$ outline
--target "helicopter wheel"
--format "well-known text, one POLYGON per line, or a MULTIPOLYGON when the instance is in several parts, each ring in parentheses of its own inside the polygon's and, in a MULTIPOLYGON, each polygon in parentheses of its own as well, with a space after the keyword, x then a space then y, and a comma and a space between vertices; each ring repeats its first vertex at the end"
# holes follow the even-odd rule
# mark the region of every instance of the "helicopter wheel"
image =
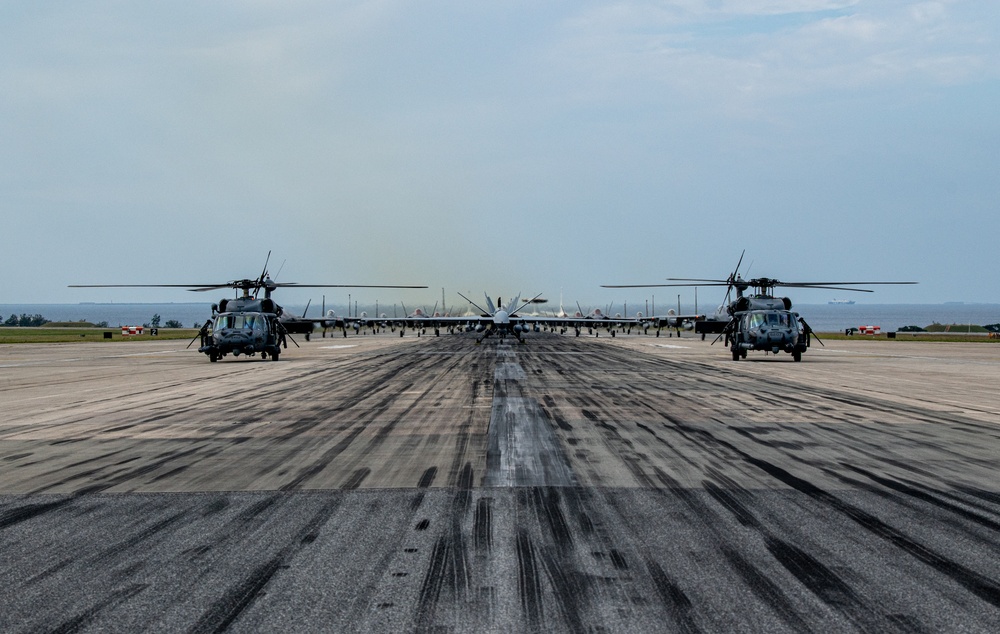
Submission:
POLYGON ((272 353, 271 358, 272 361, 278 361, 279 357, 279 353, 277 351, 272 353))
POLYGON ((732 357, 733 361, 739 361, 741 356, 739 349, 734 348, 732 351, 732 357))
POLYGON ((747 355, 748 354, 746 349, 742 349, 740 352, 742 358, 745 359, 746 359, 747 355))
POLYGON ((218 356, 216 353, 212 352, 209 356, 210 362, 214 363, 218 361, 218 356))
POLYGON ((802 358, 802 354, 801 352, 796 350, 797 351, 793 351, 792 355, 795 362, 800 362, 802 358))

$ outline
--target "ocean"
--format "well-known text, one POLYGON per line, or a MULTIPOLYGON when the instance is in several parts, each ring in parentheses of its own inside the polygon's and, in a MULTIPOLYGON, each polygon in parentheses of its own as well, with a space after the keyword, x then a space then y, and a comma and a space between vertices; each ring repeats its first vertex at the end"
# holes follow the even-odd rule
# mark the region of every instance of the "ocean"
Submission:
MULTIPOLYGON (((800 304, 792 307, 818 332, 833 332, 867 325, 878 326, 885 332, 909 325, 925 327, 933 323, 969 325, 983 325, 1000 323, 1000 304, 958 303, 934 304, 857 304, 852 305, 840 304, 800 304)), ((169 320, 177 320, 186 327, 200 327, 211 315, 211 302, 191 303, 135 303, 21 304, 0 304, 0 321, 6 320, 11 314, 41 315, 51 321, 84 321, 95 323, 106 321, 110 327, 149 324, 154 315, 160 315, 162 324, 169 320)), ((300 315, 306 306, 286 305, 285 310, 300 315)), ((307 316, 318 317, 321 310, 312 305, 307 316)), ((360 306, 359 310, 375 315, 374 306, 360 306)), ((379 311, 390 315, 394 314, 391 306, 380 306, 379 311)), ((346 307, 328 305, 340 314, 346 314, 346 307)), ((681 305, 682 312, 693 312, 695 307, 681 305)), ((707 306, 699 306, 703 313, 707 306)))
POLYGON ((932 324, 984 325, 1000 323, 1000 304, 957 303, 935 304, 865 304, 857 303, 852 305, 838 304, 794 305, 792 310, 798 312, 814 330, 821 332, 841 331, 851 327, 855 328, 866 325, 879 326, 883 332, 895 331, 904 326, 917 326, 922 328, 932 324))

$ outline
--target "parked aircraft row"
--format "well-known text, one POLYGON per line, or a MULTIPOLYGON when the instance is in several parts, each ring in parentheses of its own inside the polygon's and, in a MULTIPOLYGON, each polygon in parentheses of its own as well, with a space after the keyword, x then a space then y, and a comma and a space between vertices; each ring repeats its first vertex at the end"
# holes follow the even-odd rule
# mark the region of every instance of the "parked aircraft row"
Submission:
MULTIPOLYGON (((403 317, 389 317, 385 312, 370 318, 365 311, 353 317, 339 317, 332 311, 326 312, 326 319, 314 320, 295 317, 293 321, 305 324, 316 323, 320 326, 324 337, 331 330, 340 330, 345 338, 351 329, 357 333, 370 331, 374 333, 384 330, 399 331, 402 337, 407 330, 414 330, 418 335, 430 332, 437 336, 443 332, 475 332, 481 334, 476 343, 493 336, 511 336, 522 342, 524 333, 546 331, 565 333, 571 330, 578 336, 585 330, 590 334, 604 330, 612 336, 619 332, 630 332, 635 329, 648 333, 652 328, 658 337, 661 329, 692 330, 698 315, 679 315, 671 310, 664 316, 646 317, 639 313, 632 317, 606 315, 599 308, 585 313, 580 309, 571 315, 562 310, 551 315, 523 311, 540 296, 521 302, 519 294, 505 305, 499 296, 495 302, 484 292, 484 307, 459 293, 477 312, 468 311, 461 315, 443 314, 435 309, 428 313, 419 308, 403 317)), ((302 330, 308 335, 309 330, 302 330)))
MULTIPOLYGON (((570 317, 560 306, 560 314, 549 316, 521 312, 539 299, 540 295, 522 302, 519 294, 506 304, 498 297, 496 303, 485 293, 485 307, 460 294, 478 313, 457 316, 437 313, 437 305, 429 315, 419 309, 402 317, 389 318, 384 313, 370 319, 367 315, 341 317, 331 310, 316 318, 307 317, 308 306, 301 317, 287 312, 270 297, 278 287, 298 287, 428 288, 424 286, 378 286, 282 283, 274 282, 267 271, 270 253, 260 277, 212 284, 124 285, 77 285, 73 286, 158 287, 184 287, 197 292, 228 288, 242 290, 242 295, 233 299, 223 299, 212 307, 212 318, 207 320, 195 338, 202 340, 199 348, 213 363, 229 354, 277 359, 289 340, 297 346, 291 334, 304 334, 307 339, 318 325, 325 334, 332 329, 339 329, 346 337, 349 328, 359 332, 366 329, 399 328, 401 337, 408 328, 420 334, 430 330, 437 336, 443 331, 475 331, 477 344, 488 338, 511 336, 524 344, 524 333, 543 329, 565 333, 572 329, 578 337, 585 328, 589 332, 606 330, 613 336, 620 331, 655 329, 658 337, 662 328, 700 331, 703 336, 710 331, 725 337, 735 361, 745 357, 748 350, 791 353, 797 362, 808 347, 813 332, 798 314, 790 312, 791 300, 772 296, 776 286, 808 287, 870 292, 866 289, 842 288, 848 284, 910 284, 915 282, 804 282, 788 283, 768 278, 759 278, 744 281, 738 274, 740 263, 727 280, 675 280, 687 285, 727 285, 727 300, 730 290, 737 290, 737 300, 725 307, 728 318, 722 317, 722 307, 712 320, 702 315, 684 315, 670 311, 662 316, 609 317, 597 309, 585 315, 582 309, 570 317), (748 288, 756 288, 755 295, 743 295, 748 288)), ((680 284, 608 286, 612 288, 648 286, 675 286, 680 284)))

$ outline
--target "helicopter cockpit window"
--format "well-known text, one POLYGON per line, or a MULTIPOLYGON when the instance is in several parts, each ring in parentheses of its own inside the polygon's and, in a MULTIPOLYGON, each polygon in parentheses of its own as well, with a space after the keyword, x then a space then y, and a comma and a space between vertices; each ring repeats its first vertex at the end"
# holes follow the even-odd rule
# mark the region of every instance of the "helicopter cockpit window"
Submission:
POLYGON ((767 315, 768 319, 768 323, 771 325, 778 325, 778 317, 779 317, 777 313, 771 313, 767 315))
POLYGON ((753 328, 760 327, 766 324, 766 320, 765 315, 760 313, 755 313, 750 316, 750 327, 753 328))
POLYGON ((214 327, 215 330, 219 330, 232 327, 232 315, 218 315, 216 319, 214 327))

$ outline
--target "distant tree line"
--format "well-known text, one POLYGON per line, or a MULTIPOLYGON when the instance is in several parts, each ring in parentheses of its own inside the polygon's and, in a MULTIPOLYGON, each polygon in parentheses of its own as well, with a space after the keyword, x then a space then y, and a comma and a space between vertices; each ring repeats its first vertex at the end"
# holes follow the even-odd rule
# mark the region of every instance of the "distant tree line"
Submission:
MULTIPOLYGON (((161 323, 161 316, 158 314, 154 314, 149 323, 144 324, 144 327, 160 328, 161 323)), ((180 321, 171 319, 164 322, 163 327, 166 328, 183 328, 183 325, 180 321)))
POLYGON ((19 316, 15 314, 11 314, 3 323, 3 325, 13 327, 38 327, 50 322, 51 321, 39 314, 32 315, 22 314, 19 316))

